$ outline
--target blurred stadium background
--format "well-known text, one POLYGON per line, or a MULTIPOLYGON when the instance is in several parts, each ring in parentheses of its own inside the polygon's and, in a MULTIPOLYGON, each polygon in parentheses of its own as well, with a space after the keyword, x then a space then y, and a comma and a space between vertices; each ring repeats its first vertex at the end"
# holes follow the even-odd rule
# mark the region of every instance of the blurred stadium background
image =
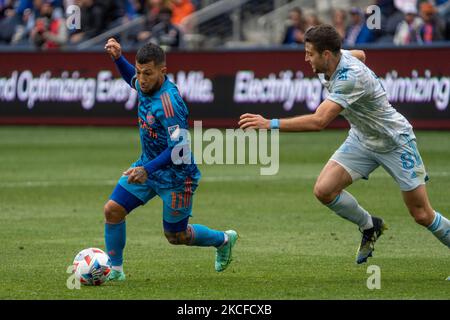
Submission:
MULTIPOLYGON (((369 183, 359 182, 350 189, 368 209, 386 217, 391 232, 379 242, 373 261, 383 269, 383 290, 369 291, 365 284, 367 277, 365 266, 359 268, 354 265, 354 255, 360 236, 353 226, 340 220, 316 202, 312 194, 314 180, 324 163, 345 138, 346 130, 321 132, 316 134, 280 135, 280 174, 272 177, 261 177, 254 166, 201 166, 203 177, 194 208, 195 221, 221 228, 234 227, 242 233, 242 243, 236 248, 237 260, 229 272, 217 276, 212 269, 212 251, 180 248, 168 245, 162 235, 159 200, 139 209, 130 218, 126 256, 128 282, 79 292, 66 289, 66 270, 76 253, 85 247, 104 247, 102 207, 122 171, 139 155, 139 143, 136 125, 136 95, 120 77, 113 63, 102 47, 110 36, 119 40, 129 61, 133 63, 136 50, 147 41, 154 41, 167 49, 169 75, 177 84, 190 110, 190 121, 202 120, 205 127, 237 127, 238 116, 244 112, 261 113, 268 117, 286 117, 313 112, 326 93, 304 59, 303 34, 310 25, 332 23, 342 35, 345 48, 365 49, 368 65, 382 80, 393 105, 414 124, 421 152, 431 177, 429 191, 434 205, 448 217, 450 119, 450 1, 390 0, 369 1, 339 0, 146 0, 67 0, 0 0, 0 241, 2 245, 0 298, 115 298, 194 299, 401 298, 448 299, 450 291, 444 280, 448 275, 448 251, 410 219, 401 201, 397 186, 381 169, 375 172, 369 183), (375 4, 380 8, 380 29, 368 29, 366 7, 375 4), (81 29, 72 29, 67 24, 79 7, 81 29)), ((335 129, 348 128, 344 119, 338 119, 330 126, 335 129)))
MULTIPOLYGON (((391 102, 418 128, 450 129, 450 112, 448 108, 450 89, 450 2, 446 0, 427 1, 411 0, 380 0, 376 1, 286 0, 164 0, 88 0, 72 1, 50 0, 1 0, 0 7, 0 124, 52 124, 135 125, 136 98, 134 94, 120 78, 115 66, 104 52, 104 44, 109 37, 116 37, 121 43, 126 57, 132 62, 138 47, 147 41, 157 42, 167 50, 170 76, 178 85, 190 108, 192 120, 203 120, 206 126, 235 126, 237 116, 246 111, 261 112, 272 118, 312 112, 325 95, 309 64, 304 62, 303 45, 304 32, 309 26, 322 23, 332 23, 341 33, 345 48, 360 48, 367 51, 367 63, 384 82, 391 102), (366 10, 375 3, 377 10, 366 10)), ((337 121, 332 126, 341 128, 347 124, 337 121)))
POLYGON ((447 0, 316 0, 112 0, 1 0, 0 5, 0 43, 7 48, 22 49, 38 48, 42 49, 57 48, 66 50, 101 49, 106 39, 110 36, 119 37, 123 45, 135 50, 143 41, 152 40, 171 48, 198 49, 225 47, 230 48, 256 46, 275 46, 285 44, 299 44, 303 42, 302 33, 310 26, 322 23, 331 23, 338 29, 347 45, 364 44, 393 44, 404 45, 412 43, 424 44, 449 40, 450 5, 447 0), (362 24, 366 18, 366 8, 370 5, 376 5, 380 8, 381 18, 381 30, 369 30, 362 24), (63 27, 68 8, 72 5, 78 6, 81 14, 81 30, 67 30, 63 27), (404 36, 405 20, 410 27, 411 36, 404 36), (47 30, 51 35, 42 35, 47 30))

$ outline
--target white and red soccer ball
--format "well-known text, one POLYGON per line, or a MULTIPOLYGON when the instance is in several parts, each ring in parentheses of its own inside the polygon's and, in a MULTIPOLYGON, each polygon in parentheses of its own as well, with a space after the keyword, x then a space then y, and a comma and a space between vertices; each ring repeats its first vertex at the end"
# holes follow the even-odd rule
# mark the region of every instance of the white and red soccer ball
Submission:
POLYGON ((100 285, 107 281, 108 276, 111 271, 111 262, 109 256, 105 252, 100 249, 96 248, 89 248, 81 251, 77 254, 73 262, 73 270, 75 277, 81 284, 86 285, 100 285))

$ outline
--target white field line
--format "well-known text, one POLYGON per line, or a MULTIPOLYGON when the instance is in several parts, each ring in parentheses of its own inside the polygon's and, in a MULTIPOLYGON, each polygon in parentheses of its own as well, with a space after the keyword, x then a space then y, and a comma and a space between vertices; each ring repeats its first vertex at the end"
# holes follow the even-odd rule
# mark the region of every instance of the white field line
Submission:
MULTIPOLYGON (((14 182, 2 181, 0 183, 0 188, 49 187, 61 187, 84 186, 115 186, 118 180, 46 180, 36 180, 34 181, 18 181, 14 182)), ((300 173, 285 175, 280 174, 271 176, 248 175, 230 176, 203 176, 199 182, 229 182, 236 181, 240 182, 251 181, 276 181, 317 179, 318 174, 300 173)), ((379 172, 375 172, 370 175, 370 179, 376 179, 380 178, 382 179, 391 178, 386 172, 381 171, 379 172)), ((428 174, 431 178, 436 177, 450 177, 450 172, 445 171, 443 172, 428 172, 428 174)))

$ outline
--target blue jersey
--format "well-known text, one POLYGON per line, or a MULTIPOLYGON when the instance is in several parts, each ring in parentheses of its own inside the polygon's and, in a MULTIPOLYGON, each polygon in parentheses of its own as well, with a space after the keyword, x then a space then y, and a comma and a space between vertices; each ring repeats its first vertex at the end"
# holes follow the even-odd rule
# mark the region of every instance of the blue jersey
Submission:
MULTIPOLYGON (((171 138, 172 133, 177 129, 188 129, 188 110, 180 95, 177 86, 165 76, 164 82, 159 90, 150 95, 148 95, 142 92, 136 77, 131 78, 131 86, 138 91, 138 119, 142 153, 140 157, 133 165, 133 167, 142 165, 154 159, 169 147, 173 148, 178 142, 171 138)), ((191 153, 191 164, 175 164, 171 163, 165 167, 155 171, 148 178, 148 182, 151 186, 170 189, 182 185, 187 178, 198 181, 201 175, 195 163, 191 153)))

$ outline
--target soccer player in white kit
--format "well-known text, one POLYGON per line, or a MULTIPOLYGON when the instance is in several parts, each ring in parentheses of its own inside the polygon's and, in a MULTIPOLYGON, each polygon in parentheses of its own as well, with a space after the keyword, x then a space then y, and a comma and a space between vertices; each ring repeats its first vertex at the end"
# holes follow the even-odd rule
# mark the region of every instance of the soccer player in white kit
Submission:
POLYGON ((348 137, 327 163, 317 179, 314 189, 314 193, 318 200, 340 216, 358 225, 362 236, 356 259, 357 264, 366 262, 372 255, 375 243, 386 227, 383 220, 368 213, 345 188, 360 178, 368 179, 369 174, 381 165, 397 182, 402 192, 403 199, 410 213, 417 223, 427 228, 444 244, 450 248, 450 221, 432 208, 427 195, 425 184, 427 177, 424 165, 418 150, 414 133, 410 124, 405 117, 396 111, 389 102, 385 90, 376 75, 364 64, 365 56, 363 51, 355 50, 349 51, 341 49, 341 37, 331 25, 321 25, 309 28, 305 34, 305 61, 309 62, 313 70, 330 93, 313 114, 283 119, 268 119, 256 114, 243 114, 240 118, 239 124, 242 129, 251 128, 278 129, 282 131, 319 131, 323 129, 340 114, 347 119, 351 127, 348 137))

